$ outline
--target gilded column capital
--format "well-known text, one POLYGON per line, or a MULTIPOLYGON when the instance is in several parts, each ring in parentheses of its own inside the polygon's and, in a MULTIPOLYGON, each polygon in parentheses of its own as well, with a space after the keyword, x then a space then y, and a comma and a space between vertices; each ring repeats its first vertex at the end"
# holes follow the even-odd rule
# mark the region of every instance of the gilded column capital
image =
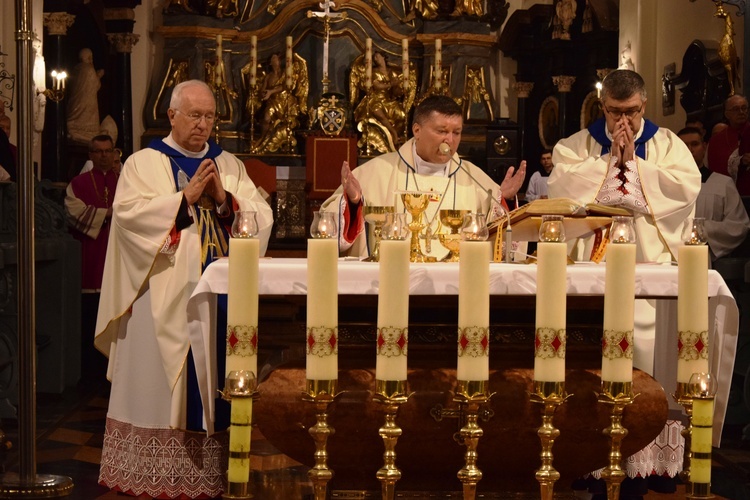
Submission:
POLYGON ((534 86, 534 82, 516 82, 511 86, 517 94, 517 98, 528 98, 534 86))
POLYGON ((603 80, 607 75, 613 71, 615 70, 611 68, 601 68, 603 69, 598 69, 596 70, 597 76, 599 80, 603 80))
POLYGON ((66 36, 68 27, 71 27, 75 19, 75 16, 64 12, 49 12, 43 14, 43 25, 47 28, 49 35, 59 35, 66 36))
POLYGON ((557 76, 553 76, 552 79, 554 84, 557 88, 559 93, 566 93, 571 91, 572 84, 575 82, 576 78, 575 76, 563 75, 559 75, 557 76))
POLYGON ((121 53, 131 53, 134 46, 139 40, 140 35, 131 33, 108 33, 107 37, 110 43, 114 45, 116 52, 121 53))

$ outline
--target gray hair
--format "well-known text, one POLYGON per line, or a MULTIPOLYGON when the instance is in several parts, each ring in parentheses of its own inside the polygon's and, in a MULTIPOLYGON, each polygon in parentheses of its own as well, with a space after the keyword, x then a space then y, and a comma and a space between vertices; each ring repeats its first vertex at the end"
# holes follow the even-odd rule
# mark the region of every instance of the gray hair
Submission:
POLYGON ((640 94, 642 100, 645 101, 647 96, 644 79, 635 71, 619 69, 613 71, 606 76, 602 83, 601 100, 604 101, 607 97, 619 101, 624 101, 636 94, 640 94))
POLYGON ((175 86, 172 92, 169 108, 178 110, 182 103, 182 99, 184 91, 189 88, 203 88, 209 93, 213 95, 211 88, 204 82, 200 80, 193 79, 182 82, 175 86))

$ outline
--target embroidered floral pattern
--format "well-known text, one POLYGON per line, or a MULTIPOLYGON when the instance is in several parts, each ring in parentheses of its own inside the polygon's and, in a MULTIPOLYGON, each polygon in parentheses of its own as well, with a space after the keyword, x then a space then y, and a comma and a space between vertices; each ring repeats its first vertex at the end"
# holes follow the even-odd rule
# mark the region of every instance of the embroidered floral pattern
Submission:
POLYGON ((408 328, 387 327, 377 328, 377 354, 388 357, 406 356, 408 351, 408 328))
POLYGON ((708 359, 708 331, 699 332, 685 331, 678 332, 678 359, 685 361, 692 361, 700 359, 708 359))
POLYGON ((337 327, 309 327, 307 330, 306 354, 321 357, 338 354, 338 331, 337 327))
POLYGON ((472 326, 474 327, 458 328, 458 356, 480 357, 489 355, 489 329, 485 327, 472 326))
POLYGON ((604 205, 613 206, 621 206, 640 213, 648 213, 647 203, 643 194, 640 179, 637 170, 637 163, 633 160, 628 161, 624 167, 617 166, 618 157, 612 157, 605 179, 596 197, 597 202, 604 205))
POLYGON ((602 354, 605 359, 613 360, 622 358, 629 359, 633 359, 633 330, 625 331, 605 330, 602 337, 602 354))
POLYGON ((537 328, 535 336, 535 357, 543 359, 564 358, 566 350, 566 329, 561 329, 557 330, 550 328, 537 328))
POLYGON ((226 351, 226 355, 249 356, 257 355, 258 338, 257 334, 258 332, 257 327, 248 325, 227 325, 226 351))

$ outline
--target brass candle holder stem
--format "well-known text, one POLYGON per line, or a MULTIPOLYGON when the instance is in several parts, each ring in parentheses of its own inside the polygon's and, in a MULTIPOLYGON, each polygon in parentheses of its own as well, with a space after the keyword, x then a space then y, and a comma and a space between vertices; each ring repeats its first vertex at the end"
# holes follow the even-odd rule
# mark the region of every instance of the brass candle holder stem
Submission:
POLYGON ((464 456, 465 460, 464 466, 458 471, 457 476, 462 483, 464 500, 475 500, 478 482, 482 479, 483 473, 477 466, 478 454, 477 450, 479 441, 484 432, 478 424, 478 416, 480 407, 488 402, 492 395, 488 393, 487 381, 459 381, 454 399, 463 408, 466 419, 465 425, 459 430, 459 435, 466 449, 464 456))
POLYGON ((690 469, 692 456, 691 449, 692 423, 692 411, 693 399, 688 390, 687 383, 682 383, 678 382, 676 390, 672 396, 675 401, 682 406, 687 417, 687 422, 680 433, 684 439, 683 466, 678 476, 685 486, 685 491, 687 496, 692 495, 693 491, 692 483, 690 480, 690 469))
POLYGON ((540 455, 542 466, 536 471, 535 476, 540 485, 540 496, 542 500, 552 500, 554 495, 554 484, 560 477, 560 473, 553 467, 553 455, 552 450, 555 440, 561 432, 553 424, 554 414, 559 406, 570 396, 565 394, 564 382, 552 382, 534 381, 534 393, 530 395, 530 401, 543 405, 542 420, 542 425, 538 428, 537 433, 540 439, 542 449, 540 455))
POLYGON ((338 394, 337 389, 337 380, 307 380, 306 389, 303 400, 309 402, 315 406, 316 422, 308 431, 315 443, 316 449, 314 455, 314 466, 308 472, 308 477, 313 484, 315 500, 325 500, 327 496, 327 484, 332 478, 334 473, 327 465, 327 439, 335 433, 335 429, 327 423, 328 408, 338 394))
POLYGON ((257 84, 249 86, 249 99, 250 119, 250 147, 249 149, 250 153, 257 153, 257 149, 254 141, 255 119, 255 93, 257 84))
POLYGON ((625 407, 631 404, 637 396, 632 393, 632 383, 619 383, 607 381, 602 381, 602 391, 598 396, 598 402, 611 406, 610 411, 610 419, 611 425, 603 430, 603 434, 609 437, 610 441, 609 464, 602 472, 601 476, 607 486, 607 500, 615 500, 619 498, 620 486, 627 474, 622 467, 622 459, 621 446, 622 440, 627 436, 628 431, 622 424, 622 418, 625 407))
POLYGON ((382 500, 391 500, 395 499, 395 484, 401 477, 401 472, 396 465, 396 453, 395 449, 398 439, 402 434, 402 429, 396 424, 396 419, 400 406, 406 402, 410 396, 406 390, 406 381, 395 381, 377 380, 377 392, 374 399, 385 406, 385 423, 379 430, 379 434, 383 440, 385 449, 383 454, 384 464, 376 473, 376 477, 381 482, 382 500))

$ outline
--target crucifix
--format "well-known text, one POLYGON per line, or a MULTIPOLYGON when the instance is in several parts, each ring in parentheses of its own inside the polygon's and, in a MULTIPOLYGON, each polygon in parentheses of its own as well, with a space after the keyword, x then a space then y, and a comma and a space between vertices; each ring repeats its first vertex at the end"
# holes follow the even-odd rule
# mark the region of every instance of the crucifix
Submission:
POLYGON ((335 3, 330 0, 326 0, 318 4, 323 11, 307 11, 307 18, 322 18, 324 25, 324 39, 323 62, 323 77, 322 81, 323 89, 323 95, 327 94, 330 81, 328 76, 329 56, 329 47, 330 25, 331 20, 337 18, 344 19, 348 16, 346 12, 335 13, 330 10, 336 8, 335 3))

